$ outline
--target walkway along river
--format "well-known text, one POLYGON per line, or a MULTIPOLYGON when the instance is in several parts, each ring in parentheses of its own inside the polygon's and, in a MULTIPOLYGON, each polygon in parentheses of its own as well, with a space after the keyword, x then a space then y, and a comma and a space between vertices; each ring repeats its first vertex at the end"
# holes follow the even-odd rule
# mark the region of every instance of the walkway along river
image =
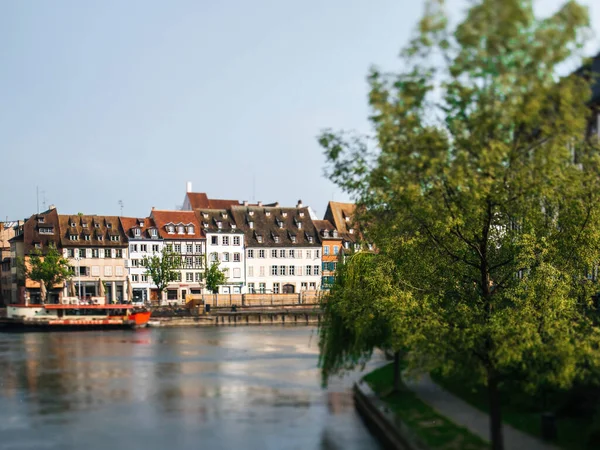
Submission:
POLYGON ((321 389, 318 368, 318 338, 316 328, 306 326, 165 328, 136 331, 24 333, 10 334, 0 333, 0 450, 17 449, 170 449, 373 449, 379 447, 354 411, 350 390, 352 381, 360 376, 356 373, 333 382, 327 391, 321 389))

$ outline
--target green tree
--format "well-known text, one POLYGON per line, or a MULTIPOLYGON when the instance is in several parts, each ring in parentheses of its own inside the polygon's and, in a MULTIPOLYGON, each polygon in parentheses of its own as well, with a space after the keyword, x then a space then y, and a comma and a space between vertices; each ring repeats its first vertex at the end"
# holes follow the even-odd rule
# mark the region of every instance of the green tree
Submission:
POLYGON ((206 276, 206 288, 213 293, 217 293, 219 285, 226 284, 227 278, 224 272, 219 267, 219 261, 215 261, 211 262, 210 266, 207 271, 206 276))
POLYGON ((147 270, 147 274, 151 277, 152 281, 157 287, 161 294, 166 291, 168 284, 171 282, 179 280, 179 276, 178 269, 181 265, 180 256, 170 251, 164 246, 160 254, 154 254, 149 257, 147 256, 142 259, 141 264, 147 270))
POLYGON ((37 249, 30 255, 28 262, 20 260, 18 264, 24 277, 44 284, 46 295, 42 299, 42 303, 46 303, 48 292, 57 284, 61 284, 72 277, 71 269, 68 260, 57 250, 55 246, 50 245, 44 255, 41 250, 37 249))
MULTIPOLYGON (((587 10, 574 1, 567 2, 555 15, 544 19, 535 18, 530 0, 479 0, 469 9, 463 21, 450 31, 442 0, 429 1, 416 35, 403 53, 405 71, 386 75, 375 69, 369 74, 371 117, 375 135, 370 138, 326 131, 319 137, 329 162, 328 176, 357 200, 357 219, 367 239, 377 245, 382 266, 393 264, 388 280, 396 289, 392 331, 399 333, 395 348, 408 348, 408 367, 419 369, 467 370, 488 385, 492 448, 503 449, 502 424, 498 386, 516 370, 526 374, 525 381, 530 389, 551 385, 564 387, 598 365, 599 338, 591 296, 599 289, 596 282, 587 278, 600 260, 600 161, 597 143, 584 140, 590 115, 586 103, 591 91, 587 80, 580 76, 556 77, 557 66, 572 62, 585 40, 588 23, 587 10)), ((348 343, 344 354, 329 341, 341 331, 349 333, 357 326, 344 320, 349 299, 327 310, 326 326, 321 329, 324 376, 339 371, 365 357, 376 342, 348 343), (331 347, 341 356, 329 364, 331 347)), ((374 301, 383 297, 375 292, 374 301)))

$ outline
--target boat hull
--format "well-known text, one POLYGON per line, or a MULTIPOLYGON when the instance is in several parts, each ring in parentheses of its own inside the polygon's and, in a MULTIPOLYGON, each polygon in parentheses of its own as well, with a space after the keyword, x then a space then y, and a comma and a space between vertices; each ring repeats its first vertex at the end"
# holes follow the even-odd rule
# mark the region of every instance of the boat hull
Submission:
POLYGON ((104 318, 92 319, 70 318, 47 318, 41 319, 19 318, 0 318, 0 331, 72 331, 95 330, 128 329, 134 329, 146 327, 150 318, 151 312, 140 312, 129 315, 125 318, 104 318))

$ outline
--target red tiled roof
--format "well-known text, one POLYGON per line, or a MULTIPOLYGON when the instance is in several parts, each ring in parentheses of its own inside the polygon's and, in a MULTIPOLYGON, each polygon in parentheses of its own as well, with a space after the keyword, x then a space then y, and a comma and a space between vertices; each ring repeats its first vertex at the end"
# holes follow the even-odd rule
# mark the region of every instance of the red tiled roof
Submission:
POLYGON ((231 206, 236 206, 241 203, 237 200, 213 199, 209 199, 206 193, 195 193, 189 192, 185 195, 187 195, 192 209, 225 209, 231 206))
POLYGON ((176 211, 152 210, 151 216, 159 232, 159 234, 163 239, 182 240, 193 240, 204 239, 205 235, 197 219, 194 211, 184 211, 178 210, 176 211), (173 235, 168 233, 166 227, 167 224, 172 224, 176 226, 180 224, 186 225, 190 224, 194 226, 194 233, 192 234, 184 233, 186 234, 178 234, 176 231, 173 235))
POLYGON ((125 234, 129 238, 149 238, 148 230, 152 228, 156 228, 154 221, 151 217, 143 218, 124 217, 120 217, 121 225, 125 234), (133 231, 131 231, 135 228, 141 229, 140 236, 134 236, 133 231), (143 221, 144 225, 140 226, 140 221, 143 221))

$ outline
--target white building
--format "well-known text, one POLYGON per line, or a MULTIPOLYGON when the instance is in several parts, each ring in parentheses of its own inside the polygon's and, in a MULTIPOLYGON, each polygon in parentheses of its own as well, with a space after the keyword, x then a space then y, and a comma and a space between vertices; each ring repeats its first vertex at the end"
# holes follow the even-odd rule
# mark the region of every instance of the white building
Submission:
POLYGON ((233 294, 246 293, 245 283, 244 256, 244 232, 237 228, 230 212, 226 209, 196 209, 197 217, 206 236, 208 264, 219 261, 219 269, 223 270, 227 278, 227 282, 219 287, 218 294, 233 294))
POLYGON ((136 218, 120 217, 121 225, 128 241, 129 247, 129 257, 126 261, 126 266, 132 287, 132 300, 135 302, 145 302, 152 301, 157 302, 161 296, 142 264, 142 259, 161 253, 163 249, 163 241, 152 218, 136 218))
POLYGON ((179 277, 178 281, 170 283, 167 288, 166 299, 164 293, 162 300, 171 303, 183 303, 188 294, 203 294, 206 262, 206 237, 193 211, 160 211, 152 209, 151 215, 160 236, 164 241, 165 248, 181 257, 181 265, 178 271, 179 277))
POLYGON ((267 293, 294 293, 305 290, 320 290, 321 274, 321 243, 311 218, 309 208, 304 207, 300 201, 295 209, 271 205, 264 205, 260 202, 256 205, 246 205, 234 206, 230 209, 238 228, 244 231, 246 248, 246 280, 248 292, 267 293))

